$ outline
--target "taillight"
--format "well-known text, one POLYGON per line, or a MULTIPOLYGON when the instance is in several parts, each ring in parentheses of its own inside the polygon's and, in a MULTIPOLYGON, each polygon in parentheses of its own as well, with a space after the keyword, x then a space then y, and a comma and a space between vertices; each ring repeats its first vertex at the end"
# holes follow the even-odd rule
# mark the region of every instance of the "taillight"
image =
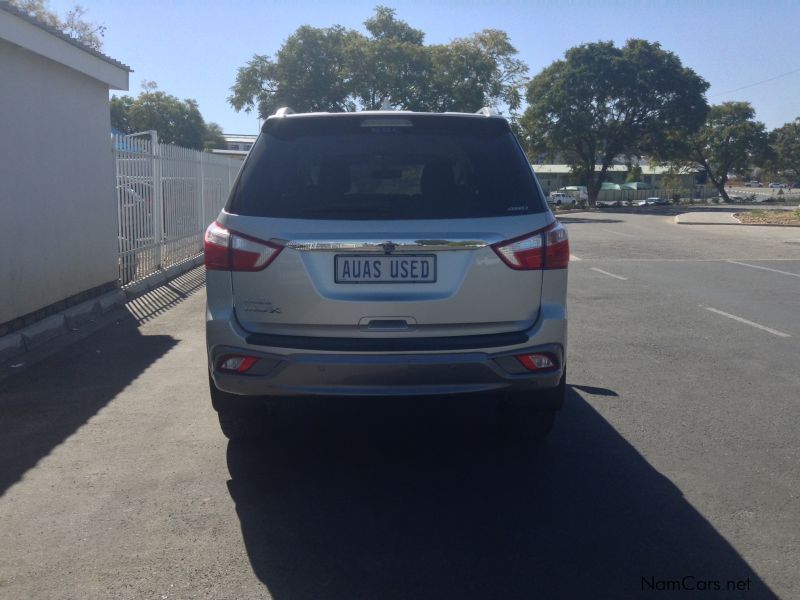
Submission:
POLYGON ((556 370, 558 367, 558 360, 554 355, 547 353, 533 353, 531 354, 525 354, 516 356, 517 360, 529 371, 536 372, 556 370))
POLYGON ((562 269, 568 267, 570 255, 567 230, 561 223, 557 222, 543 233, 545 241, 545 252, 544 269, 562 269))
POLYGON ((563 225, 557 221, 544 229, 495 244, 491 247, 511 269, 522 270, 560 269, 568 267, 569 257, 569 246, 567 232, 563 225))
POLYGON ((267 267, 276 257, 283 248, 273 244, 230 231, 214 221, 206 231, 204 241, 205 265, 207 270, 252 271, 258 271, 267 267))
POLYGON ((256 357, 235 355, 229 355, 221 358, 219 362, 219 369, 226 372, 245 373, 259 360, 256 357))

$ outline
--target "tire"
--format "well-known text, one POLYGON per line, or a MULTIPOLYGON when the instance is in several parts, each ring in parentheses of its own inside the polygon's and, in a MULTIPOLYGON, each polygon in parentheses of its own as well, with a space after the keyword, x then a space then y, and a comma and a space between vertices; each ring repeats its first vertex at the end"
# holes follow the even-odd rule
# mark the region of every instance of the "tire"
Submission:
POLYGON ((509 393, 498 402, 498 431, 501 442, 514 445, 542 443, 552 431, 557 413, 563 404, 566 392, 566 370, 557 387, 546 390, 509 393))
POLYGON ((209 385, 212 404, 217 413, 222 432, 231 442, 248 444, 265 442, 269 437, 275 418, 274 405, 268 405, 257 398, 241 397, 218 389, 209 374, 209 385))
POLYGON ((555 204, 557 205, 555 206, 561 206, 562 203, 560 199, 558 200, 557 200, 555 204))
POLYGON ((217 412, 221 429, 226 438, 232 442, 237 443, 253 443, 262 441, 264 438, 264 419, 254 411, 253 412, 257 414, 248 414, 252 411, 234 410, 226 409, 217 412))

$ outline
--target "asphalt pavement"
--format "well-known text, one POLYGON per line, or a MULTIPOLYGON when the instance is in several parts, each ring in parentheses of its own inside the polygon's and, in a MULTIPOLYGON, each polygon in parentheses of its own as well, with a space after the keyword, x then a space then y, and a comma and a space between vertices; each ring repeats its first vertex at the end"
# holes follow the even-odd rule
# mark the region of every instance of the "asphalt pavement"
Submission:
POLYGON ((230 446, 222 436, 208 400, 203 333, 203 271, 194 271, 132 303, 111 325, 0 382, 0 598, 185 598, 366 599, 751 598, 800 598, 800 270, 800 229, 676 224, 670 210, 571 213, 562 217, 571 236, 569 398, 545 447, 507 448, 494 444, 491 403, 447 399, 306 401, 292 408, 286 434, 261 449, 230 446))

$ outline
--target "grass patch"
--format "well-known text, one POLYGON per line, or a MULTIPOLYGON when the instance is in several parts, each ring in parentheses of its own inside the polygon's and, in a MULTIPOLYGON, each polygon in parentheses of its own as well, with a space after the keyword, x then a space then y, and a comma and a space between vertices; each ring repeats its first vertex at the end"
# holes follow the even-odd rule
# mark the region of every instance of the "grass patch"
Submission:
POLYGON ((758 210, 743 212, 735 215, 742 223, 751 224, 764 224, 787 225, 800 225, 800 209, 792 211, 784 210, 758 210))

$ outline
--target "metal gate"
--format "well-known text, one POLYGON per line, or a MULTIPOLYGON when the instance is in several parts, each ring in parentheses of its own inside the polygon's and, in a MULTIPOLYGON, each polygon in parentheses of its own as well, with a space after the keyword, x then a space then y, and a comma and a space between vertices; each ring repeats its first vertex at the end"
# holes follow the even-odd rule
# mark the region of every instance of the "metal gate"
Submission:
POLYGON ((120 279, 123 285, 142 279, 161 270, 199 255, 203 248, 203 234, 208 224, 212 222, 224 205, 242 161, 159 142, 155 130, 142 133, 112 136, 116 175, 120 279))

